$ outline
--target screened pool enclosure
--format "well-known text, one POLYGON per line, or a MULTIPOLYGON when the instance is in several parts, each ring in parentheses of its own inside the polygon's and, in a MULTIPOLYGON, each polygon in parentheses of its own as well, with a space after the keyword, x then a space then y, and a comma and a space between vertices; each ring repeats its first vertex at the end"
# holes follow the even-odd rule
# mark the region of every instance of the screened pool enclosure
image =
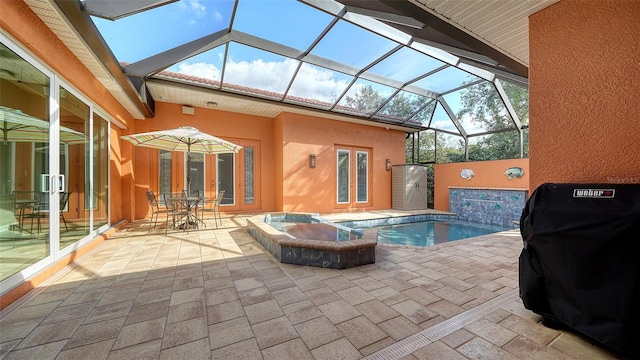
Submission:
MULTIPOLYGON (((95 0, 85 0, 81 11, 64 1, 55 1, 77 29, 97 29, 82 35, 94 50, 106 42, 124 76, 120 81, 131 82, 144 101, 137 107, 146 116, 153 115, 153 101, 179 102, 164 86, 177 83, 202 91, 215 91, 308 108, 402 128, 408 132, 407 162, 444 162, 527 156, 528 102, 526 66, 505 62, 471 51, 462 44, 457 47, 440 43, 429 37, 430 26, 410 17, 383 11, 389 2, 381 1, 366 2, 322 0, 274 1, 229 0, 108 2, 95 0)), ((96 50, 105 64, 114 64, 114 58, 96 50)), ((455 34, 439 33, 440 38, 449 37, 449 43, 455 43, 455 34)), ((216 107, 215 103, 202 103, 202 107, 216 107)))

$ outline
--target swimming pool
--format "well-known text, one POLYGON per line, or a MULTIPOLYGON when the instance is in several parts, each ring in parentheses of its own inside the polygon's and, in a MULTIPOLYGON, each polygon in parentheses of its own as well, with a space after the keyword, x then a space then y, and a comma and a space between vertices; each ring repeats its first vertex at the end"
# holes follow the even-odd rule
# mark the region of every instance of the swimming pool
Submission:
POLYGON ((491 225, 487 225, 457 220, 427 220, 422 221, 393 225, 373 226, 357 226, 360 224, 353 222, 346 226, 357 228, 373 228, 378 230, 378 244, 398 245, 417 246, 421 247, 484 235, 514 229, 491 225))

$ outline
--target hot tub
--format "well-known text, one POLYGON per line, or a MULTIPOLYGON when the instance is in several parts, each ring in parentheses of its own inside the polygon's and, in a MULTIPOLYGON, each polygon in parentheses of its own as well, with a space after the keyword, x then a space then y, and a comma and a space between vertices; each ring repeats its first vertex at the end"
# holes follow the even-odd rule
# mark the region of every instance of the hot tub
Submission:
POLYGON ((319 218, 317 214, 297 213, 275 213, 277 214, 260 215, 247 219, 248 231, 258 242, 282 263, 342 269, 368 264, 375 263, 375 248, 377 244, 377 230, 373 229, 355 230, 336 224, 331 223, 319 218))

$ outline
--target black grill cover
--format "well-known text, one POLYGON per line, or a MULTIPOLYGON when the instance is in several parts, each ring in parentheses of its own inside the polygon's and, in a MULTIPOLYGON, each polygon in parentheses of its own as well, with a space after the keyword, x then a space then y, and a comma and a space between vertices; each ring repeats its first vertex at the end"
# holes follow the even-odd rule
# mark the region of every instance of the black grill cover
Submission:
POLYGON ((519 274, 520 296, 526 308, 542 316, 544 324, 561 324, 626 357, 640 359, 640 184, 543 184, 533 192, 527 202, 520 220, 520 229, 524 242, 524 247, 519 260, 519 274))

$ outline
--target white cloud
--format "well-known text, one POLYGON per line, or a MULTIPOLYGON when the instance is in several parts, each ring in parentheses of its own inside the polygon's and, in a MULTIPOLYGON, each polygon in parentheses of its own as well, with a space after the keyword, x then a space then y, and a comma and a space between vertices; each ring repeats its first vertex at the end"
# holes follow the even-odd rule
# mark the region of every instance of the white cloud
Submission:
MULTIPOLYGON (((279 62, 270 62, 260 59, 251 61, 237 61, 229 60, 225 68, 225 83, 281 93, 285 91, 298 64, 296 60, 287 59, 279 62)), ((303 66, 293 86, 291 95, 306 98, 329 102, 333 101, 334 97, 342 93, 348 84, 346 80, 339 80, 335 79, 332 72, 309 66, 303 66)), ((192 63, 186 62, 178 65, 177 72, 207 79, 220 80, 221 70, 212 64, 202 62, 192 63)))
POLYGON ((195 63, 190 63, 186 62, 178 65, 178 73, 194 76, 211 80, 220 80, 221 76, 220 77, 221 71, 215 65, 201 62, 195 63))
POLYGON ((303 66, 297 76, 292 89, 291 95, 302 97, 315 99, 326 102, 333 102, 336 96, 340 95, 344 90, 348 84, 346 80, 338 80, 334 78, 334 74, 330 71, 320 69, 320 68, 309 66, 303 66))
POLYGON ((213 20, 214 18, 215 22, 219 22, 223 20, 223 18, 222 14, 218 11, 216 10, 213 15, 213 20))
POLYGON ((250 62, 244 61, 236 62, 232 60, 228 62, 225 68, 225 82, 261 89, 278 92, 282 92, 286 89, 297 64, 295 60, 288 59, 278 62, 266 62, 260 59, 250 62))
POLYGON ((201 4, 199 0, 190 0, 188 3, 190 9, 196 13, 196 15, 202 16, 206 14, 206 7, 202 4, 201 4))

